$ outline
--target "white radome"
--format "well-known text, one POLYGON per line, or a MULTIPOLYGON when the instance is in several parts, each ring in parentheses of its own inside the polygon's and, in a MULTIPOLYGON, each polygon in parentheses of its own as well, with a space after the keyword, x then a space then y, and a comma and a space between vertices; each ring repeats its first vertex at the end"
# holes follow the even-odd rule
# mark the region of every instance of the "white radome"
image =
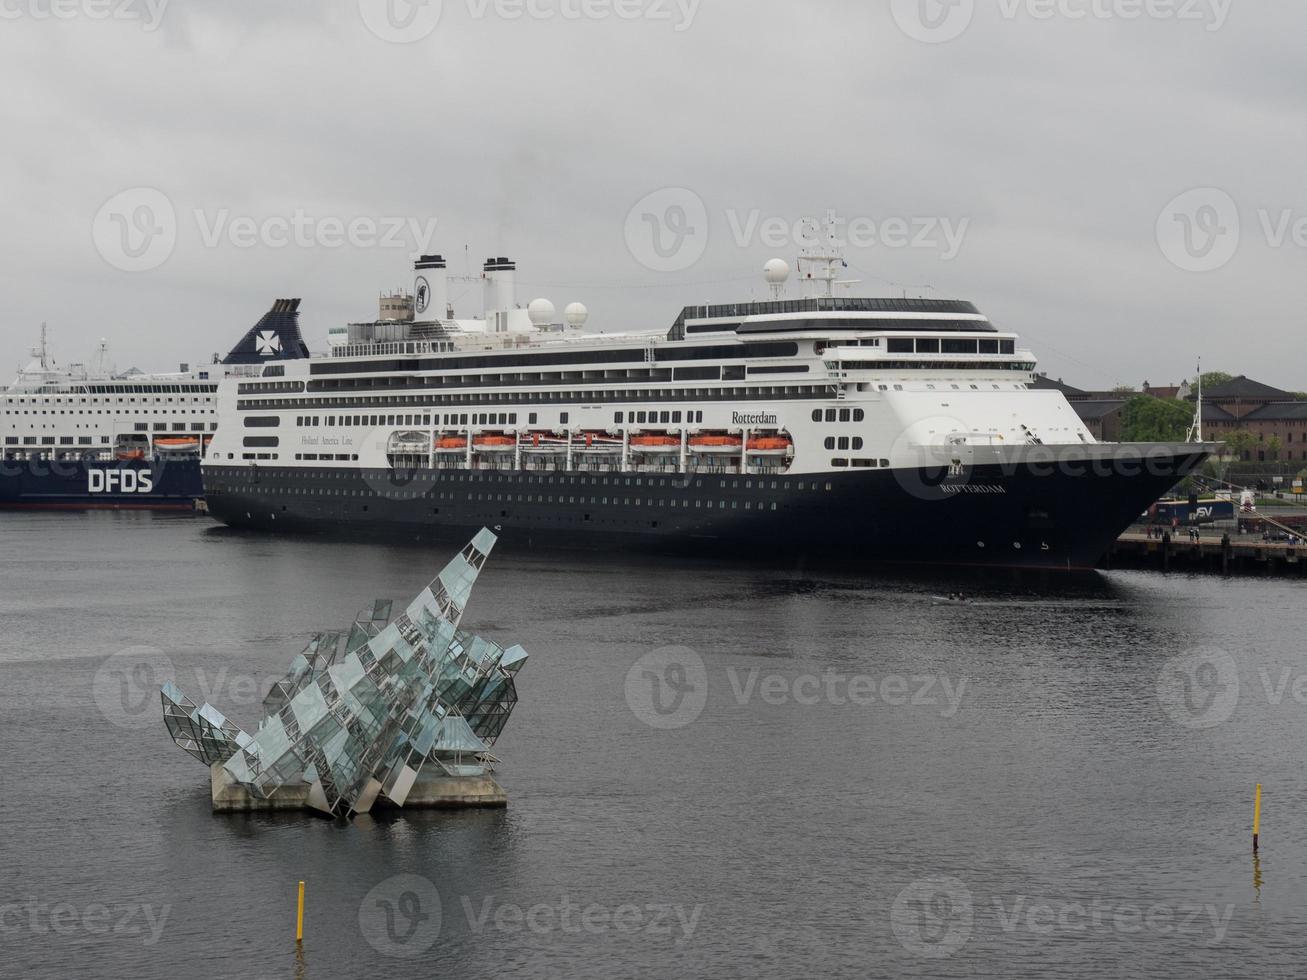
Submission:
POLYGON ((582 303, 578 302, 574 302, 565 307, 565 317, 568 324, 574 327, 583 327, 588 318, 588 308, 582 303))
POLYGON ((531 301, 528 306, 528 314, 532 324, 538 327, 542 327, 554 322, 556 311, 554 304, 546 298, 538 298, 531 301))
POLYGON ((774 285, 784 284, 788 279, 792 270, 789 263, 779 258, 773 258, 764 265, 764 271, 767 283, 774 285))

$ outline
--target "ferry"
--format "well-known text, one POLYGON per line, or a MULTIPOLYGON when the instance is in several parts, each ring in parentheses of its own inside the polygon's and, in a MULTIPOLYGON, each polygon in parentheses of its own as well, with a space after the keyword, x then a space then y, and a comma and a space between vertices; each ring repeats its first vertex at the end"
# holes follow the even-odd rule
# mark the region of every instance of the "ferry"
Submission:
POLYGON ((1060 392, 1036 389, 1034 355, 966 300, 839 296, 842 257, 830 241, 798 257, 799 297, 790 297, 790 263, 775 258, 763 269, 770 300, 684 307, 667 330, 609 334, 589 331, 584 304, 569 304, 560 317, 551 301, 515 302, 515 262, 492 256, 482 267, 483 315, 459 319, 449 303, 450 275, 441 255, 424 255, 415 264, 413 290, 382 297, 379 318, 332 328, 325 354, 266 366, 260 377, 229 377, 218 383, 218 427, 202 466, 209 513, 228 525, 252 529, 450 540, 491 525, 506 544, 745 554, 780 563, 819 557, 860 561, 1089 569, 1136 516, 1200 464, 1215 447, 1198 443, 1116 445, 1098 443, 1060 392))
POLYGON ((0 509, 78 510, 85 509, 192 509, 203 494, 201 460, 218 426, 218 391, 220 379, 229 375, 262 375, 268 365, 309 356, 292 310, 279 307, 257 324, 225 358, 195 370, 184 363, 176 373, 115 372, 109 364, 108 343, 101 340, 92 363, 58 367, 49 351, 47 327, 42 326, 39 344, 31 352, 32 359, 7 388, 0 389, 0 509))

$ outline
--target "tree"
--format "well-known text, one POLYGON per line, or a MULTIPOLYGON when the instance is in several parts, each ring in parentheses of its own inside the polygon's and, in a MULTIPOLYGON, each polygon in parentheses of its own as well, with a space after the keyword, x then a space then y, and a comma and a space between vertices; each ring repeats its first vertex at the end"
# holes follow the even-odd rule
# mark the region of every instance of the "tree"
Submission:
POLYGON ((1137 393, 1137 389, 1131 385, 1125 384, 1118 384, 1112 390, 1112 392, 1118 394, 1133 394, 1137 393))
POLYGON ((1219 386, 1233 380, 1233 376, 1227 373, 1219 371, 1212 371, 1210 372, 1204 372, 1201 376, 1201 381, 1203 389, 1205 390, 1219 386))
POLYGON ((1128 442, 1182 441, 1185 437, 1192 420, 1192 408, 1185 403, 1173 400, 1164 400, 1145 395, 1140 395, 1129 399, 1122 410, 1122 440, 1128 442))
POLYGON ((1246 453, 1250 453, 1259 443, 1259 438, 1248 430, 1242 429, 1231 432, 1223 438, 1229 454, 1241 459, 1246 453))

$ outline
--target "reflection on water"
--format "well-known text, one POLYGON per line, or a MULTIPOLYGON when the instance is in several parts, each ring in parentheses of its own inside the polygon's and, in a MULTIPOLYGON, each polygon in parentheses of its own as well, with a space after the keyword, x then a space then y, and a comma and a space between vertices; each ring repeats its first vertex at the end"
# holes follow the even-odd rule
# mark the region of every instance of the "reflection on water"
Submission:
POLYGON ((336 977, 380 970, 393 976, 468 975, 813 976, 1277 975, 1293 962, 1307 914, 1307 796, 1300 749, 1307 724, 1306 608, 1300 584, 1121 573, 1072 577, 757 567, 700 560, 497 552, 482 577, 465 623, 494 638, 520 640, 533 656, 520 681, 522 701, 496 751, 511 803, 505 811, 379 812, 345 825, 298 814, 212 815, 205 771, 171 745, 160 720, 133 727, 103 714, 94 691, 105 657, 132 646, 157 649, 179 681, 248 726, 260 717, 260 686, 280 674, 310 631, 343 626, 373 596, 409 597, 449 556, 440 547, 277 539, 209 530, 203 521, 135 515, 5 516, 6 548, 0 555, 0 734, 1 840, 22 909, 8 913, 0 943, 14 974, 67 976, 74 964, 94 963, 97 977, 167 977, 196 962, 220 976, 336 977), (1262 851, 1247 871, 1248 792, 1266 784, 1262 851), (295 887, 307 881, 304 947, 294 945, 295 887), (136 909, 123 933, 99 930, 100 907, 114 922, 136 909))

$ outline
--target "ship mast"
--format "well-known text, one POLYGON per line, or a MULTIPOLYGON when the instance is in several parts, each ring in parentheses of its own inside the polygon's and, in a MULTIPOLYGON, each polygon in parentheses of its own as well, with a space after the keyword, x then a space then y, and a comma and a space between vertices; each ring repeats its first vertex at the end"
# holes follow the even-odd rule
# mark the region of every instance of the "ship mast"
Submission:
POLYGON ((1195 413, 1185 441, 1192 443, 1203 443, 1203 426, 1202 411, 1203 407, 1201 357, 1198 362, 1197 393, 1195 413))
POLYGON ((846 267, 841 247, 836 235, 836 212, 830 209, 826 214, 824 240, 820 240, 815 220, 807 222, 812 231, 812 243, 801 250, 798 260, 798 273, 804 297, 833 297, 837 280, 837 268, 846 267))

